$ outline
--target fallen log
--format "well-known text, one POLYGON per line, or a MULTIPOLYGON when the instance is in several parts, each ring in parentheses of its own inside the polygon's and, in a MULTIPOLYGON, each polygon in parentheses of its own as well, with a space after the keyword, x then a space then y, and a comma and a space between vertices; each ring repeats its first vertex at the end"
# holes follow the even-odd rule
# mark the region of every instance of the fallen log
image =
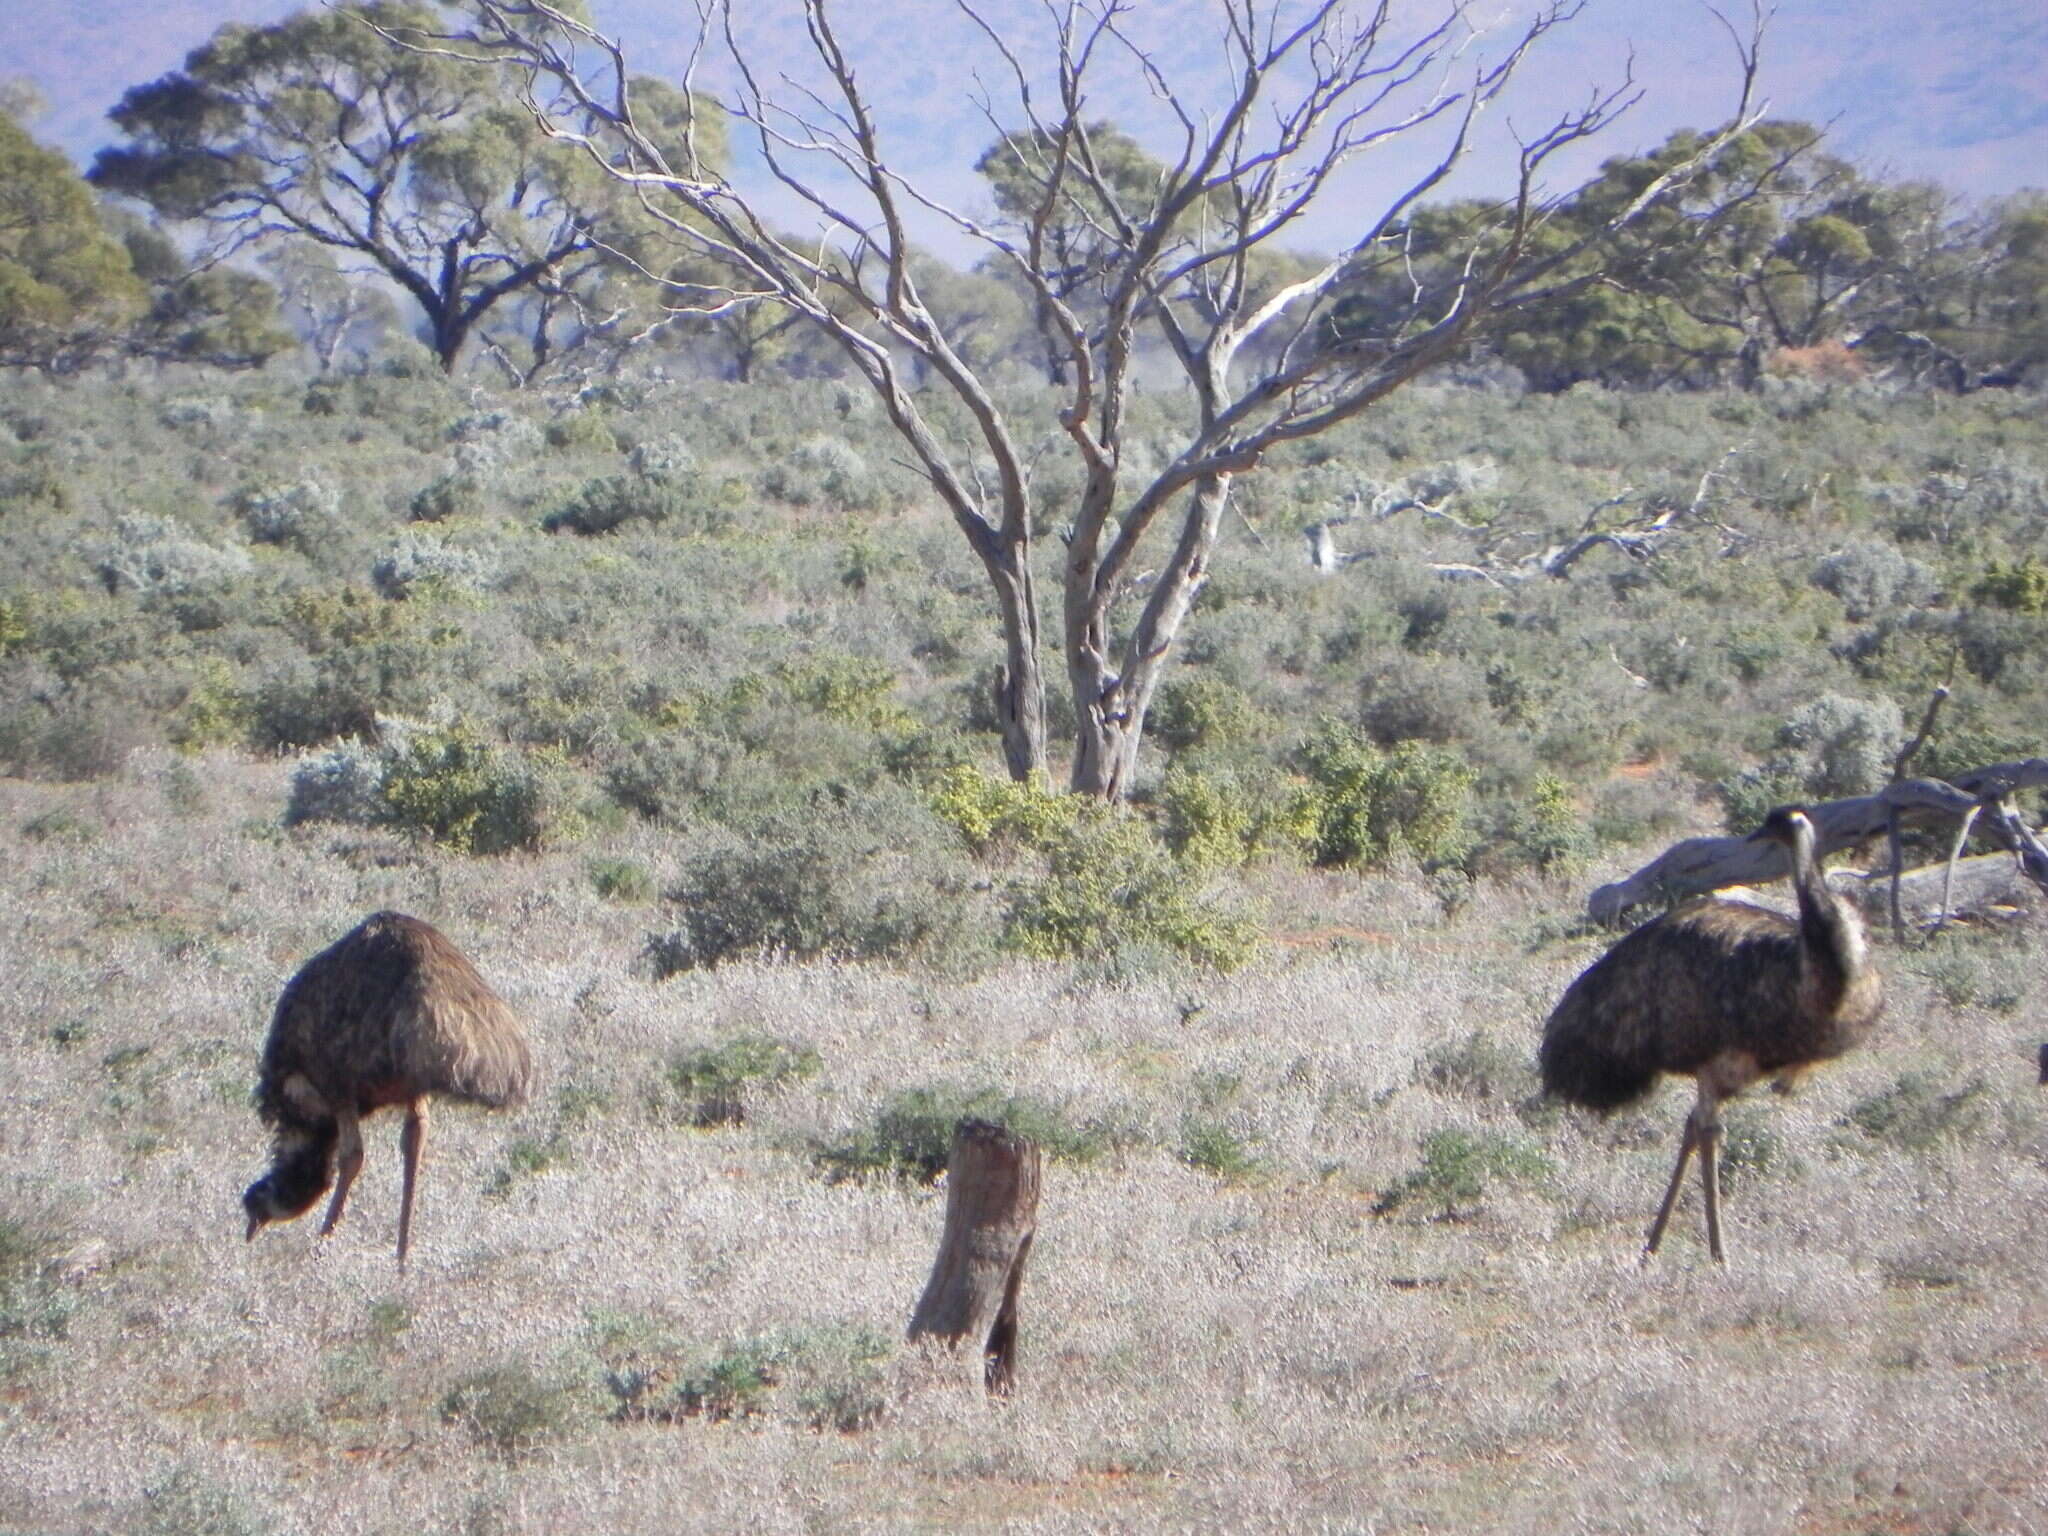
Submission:
MULTIPOLYGON (((2015 792, 2048 785, 2048 759, 2037 758, 1974 769, 1946 781, 1922 778, 1898 780, 1875 794, 1820 803, 1807 807, 1817 833, 1817 850, 1821 855, 1890 834, 1896 826, 1946 818, 1960 819, 1989 806, 1991 832, 2009 848, 2024 876, 2048 891, 2048 852, 2006 803, 2015 792)), ((1587 912, 1597 922, 1615 925, 1632 906, 1661 905, 1732 886, 1764 884, 1789 876, 1788 854, 1776 844, 1751 842, 1741 835, 1684 839, 1626 878, 1595 889, 1587 900, 1587 912)))

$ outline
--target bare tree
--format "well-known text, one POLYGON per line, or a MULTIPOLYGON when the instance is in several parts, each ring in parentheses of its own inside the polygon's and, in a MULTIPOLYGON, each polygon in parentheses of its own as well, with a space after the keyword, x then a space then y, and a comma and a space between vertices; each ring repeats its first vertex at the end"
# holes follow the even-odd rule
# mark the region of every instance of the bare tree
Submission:
POLYGON ((470 0, 477 25, 439 40, 441 50, 516 71, 539 123, 636 185, 657 217, 736 277, 723 292, 679 292, 683 307, 783 303, 826 332, 877 392, 893 426, 981 561, 995 597, 1006 648, 996 696, 1009 771, 1020 780, 1041 774, 1049 759, 1029 490, 1030 444, 1048 425, 1079 465, 1081 487, 1064 535, 1060 640, 1077 719, 1071 787, 1114 801, 1130 788, 1149 706, 1215 555, 1234 481, 1273 450, 1351 419, 1469 342, 1489 318, 1599 279, 1583 258, 1751 124, 1760 24, 1734 41, 1737 98, 1728 125, 1661 170, 1602 224, 1564 242, 1532 239, 1559 201, 1542 183, 1556 155, 1606 130, 1638 97, 1630 80, 1514 141, 1514 183, 1448 276, 1418 277, 1404 311, 1360 334, 1327 325, 1329 304, 1361 270, 1401 265, 1405 218, 1469 156, 1481 118, 1543 42, 1578 15, 1577 0, 1544 0, 1521 28, 1496 40, 1472 32, 1462 0, 1444 0, 1437 22, 1419 33, 1400 30, 1385 0, 1219 0, 1212 13, 1222 52, 1213 93, 1172 81, 1135 32, 1140 8, 1126 0, 1043 0, 1032 36, 998 25, 978 0, 957 0, 1006 87, 978 104, 1028 174, 1012 173, 1006 213, 988 221, 929 196, 892 167, 873 105, 825 0, 799 0, 817 83, 767 75, 740 40, 730 0, 700 0, 699 60, 720 51, 732 77, 724 109, 755 146, 779 197, 799 200, 821 228, 807 245, 774 233, 755 195, 673 164, 637 119, 626 63, 615 43, 543 0, 470 0), (912 223, 940 219, 1019 277, 1065 364, 1040 422, 1013 417, 926 304, 913 264, 912 223), (1357 234, 1335 257, 1305 272, 1270 256, 1355 160, 1395 152, 1422 169, 1356 224, 1357 234), (1159 340, 1178 365, 1194 398, 1194 424, 1178 450, 1147 480, 1126 474, 1127 411, 1141 340, 1159 340), (1088 98, 1136 85, 1165 129, 1160 173, 1149 187, 1115 173, 1088 98), (964 408, 967 431, 953 435, 919 398, 906 359, 964 408), (1072 272, 1075 227, 1086 227, 1087 283, 1072 272))

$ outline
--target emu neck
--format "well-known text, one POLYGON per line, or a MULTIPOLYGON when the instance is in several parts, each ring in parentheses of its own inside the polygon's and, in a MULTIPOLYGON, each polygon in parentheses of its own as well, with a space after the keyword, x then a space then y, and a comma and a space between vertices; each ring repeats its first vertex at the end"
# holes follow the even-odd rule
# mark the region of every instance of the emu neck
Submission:
POLYGON ((1859 924, 1829 888, 1822 873, 1815 848, 1815 837, 1810 825, 1800 825, 1791 848, 1793 879, 1799 909, 1802 949, 1808 963, 1845 982, 1855 978, 1865 968, 1865 946, 1859 924))

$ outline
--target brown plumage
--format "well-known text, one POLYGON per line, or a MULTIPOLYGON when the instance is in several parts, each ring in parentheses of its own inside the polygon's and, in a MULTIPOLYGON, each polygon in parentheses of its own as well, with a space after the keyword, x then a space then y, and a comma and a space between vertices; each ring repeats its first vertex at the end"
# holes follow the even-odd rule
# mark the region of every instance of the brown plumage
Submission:
POLYGON ((1646 1256, 1658 1247, 1693 1151, 1699 1150, 1710 1252, 1723 1260, 1717 1169, 1720 1102, 1766 1076, 1784 1085, 1802 1069, 1843 1054, 1862 1040, 1882 1012, 1881 984, 1856 915, 1836 899, 1820 873, 1813 822, 1799 807, 1780 807, 1752 837, 1782 843, 1790 853, 1799 917, 1717 897, 1691 900, 1632 931, 1572 982, 1548 1020, 1539 1058, 1545 1091, 1571 1103, 1605 1113, 1647 1096, 1661 1073, 1690 1074, 1699 1087, 1669 1186, 1647 1240, 1646 1256))
POLYGON ((408 1112, 401 1136, 403 1187, 398 1240, 398 1265, 405 1264, 428 1096, 436 1094, 500 1109, 524 1103, 533 1079, 529 1047, 518 1019, 453 943, 431 925, 400 913, 380 911, 308 961, 283 988, 265 1046, 255 1095, 258 1112, 274 1132, 273 1165, 243 1195, 250 1239, 267 1222, 303 1215, 332 1183, 335 1190, 320 1231, 324 1237, 336 1226, 364 1154, 358 1121, 382 1107, 405 1105, 408 1112))

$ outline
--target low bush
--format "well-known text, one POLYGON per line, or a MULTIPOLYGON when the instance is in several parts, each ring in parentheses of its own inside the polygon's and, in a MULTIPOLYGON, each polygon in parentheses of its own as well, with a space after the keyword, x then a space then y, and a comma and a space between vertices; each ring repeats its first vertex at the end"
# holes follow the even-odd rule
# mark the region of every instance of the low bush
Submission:
POLYGON ((687 485, 670 479, 633 475, 612 475, 587 480, 561 505, 542 519, 541 528, 548 532, 568 532, 588 536, 610 533, 633 523, 661 526, 673 524, 677 532, 711 532, 725 521, 687 485))
POLYGON ((1841 1124, 1857 1131, 1869 1141, 1885 1143, 1912 1152, 1926 1151, 1945 1140, 1966 1139, 1981 1126, 1990 1107, 1983 1101, 1988 1086, 1980 1078, 1948 1091, 1927 1074, 1910 1072, 1899 1075, 1890 1086, 1856 1101, 1844 1115, 1841 1124))
POLYGON ((211 545, 174 520, 145 514, 130 514, 118 518, 111 535, 100 544, 95 556, 95 569, 109 594, 174 595, 229 582, 248 573, 252 565, 246 550, 211 545))
POLYGON ((586 1392, 565 1377, 541 1373, 529 1364, 514 1361, 497 1364, 464 1374, 447 1389, 439 1403, 442 1419, 464 1426, 482 1444, 501 1456, 515 1459, 571 1432, 591 1411, 586 1392))
POLYGON ((306 479, 281 486, 243 491, 235 499, 235 507, 252 541, 289 546, 309 552, 333 534, 341 507, 340 493, 315 480, 306 479))
POLYGON ((972 1090, 954 1084, 905 1090, 885 1102, 868 1125, 858 1128, 841 1141, 815 1150, 815 1162, 829 1180, 886 1177, 932 1183, 947 1169, 955 1126, 963 1119, 976 1119, 1003 1126, 1015 1135, 1037 1143, 1048 1157, 1086 1163, 1130 1137, 1102 1119, 1076 1122, 1065 1110, 1029 1095, 1007 1094, 991 1086, 972 1090))
POLYGON ((777 816, 760 826, 745 844, 707 851, 690 858, 667 898, 679 907, 680 925, 649 940, 647 954, 657 978, 749 954, 773 953, 798 958, 885 959, 955 972, 978 970, 989 956, 993 923, 986 899, 976 897, 972 870, 936 821, 906 790, 885 786, 805 817, 777 816))
POLYGON ((1183 1163, 1228 1182, 1241 1182, 1258 1178, 1267 1171, 1266 1163, 1254 1153, 1248 1140, 1230 1128, 1224 1121, 1205 1115, 1191 1115, 1182 1121, 1178 1156, 1183 1163))
POLYGON ((1468 795, 1476 774, 1458 755, 1446 749, 1407 743, 1386 752, 1341 722, 1326 716, 1302 747, 1298 757, 1310 781, 1302 816, 1310 856, 1318 866, 1355 868, 1380 866, 1404 852, 1426 865, 1458 862, 1469 848, 1468 795))
POLYGON ((578 823, 571 806, 565 767, 542 752, 515 757, 459 726, 420 734, 386 760, 380 792, 385 806, 381 819, 401 829, 417 833, 462 853, 495 854, 571 840, 578 823))
POLYGON ((480 552, 443 543, 435 538, 408 532, 373 561, 370 574, 373 586, 385 598, 406 599, 424 588, 474 592, 487 584, 494 575, 492 562, 480 552))
POLYGON ((1151 969, 1159 960, 1179 959, 1227 972, 1247 964, 1259 951, 1259 931, 1253 919, 1190 885, 1185 872, 1140 823, 1095 809, 1055 837, 1047 852, 1045 873, 1013 880, 1008 887, 1003 934, 1004 946, 1032 958, 1081 960, 1118 969, 1151 969))
POLYGON ((816 1075, 822 1063, 816 1050, 800 1043, 760 1034, 743 1034, 717 1044, 676 1050, 650 1092, 650 1106, 659 1118, 700 1128, 743 1123, 747 1117, 749 1097, 816 1075))
POLYGON ((1385 1216, 1405 1206, 1422 1205, 1438 1218, 1453 1219, 1477 1205, 1491 1180, 1519 1183, 1539 1182, 1551 1176, 1552 1166, 1540 1152, 1515 1138, 1449 1129, 1430 1133, 1422 1140, 1420 1165, 1382 1194, 1372 1211, 1385 1216))

